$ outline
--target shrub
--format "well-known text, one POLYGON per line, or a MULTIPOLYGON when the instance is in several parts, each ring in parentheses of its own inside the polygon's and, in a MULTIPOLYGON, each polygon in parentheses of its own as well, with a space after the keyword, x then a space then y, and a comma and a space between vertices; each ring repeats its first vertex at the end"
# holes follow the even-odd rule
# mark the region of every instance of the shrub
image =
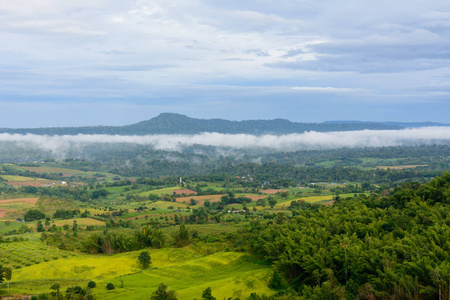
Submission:
POLYGON ((87 286, 89 287, 87 288, 95 288, 96 287, 96 283, 93 281, 89 281, 87 286))
POLYGON ((106 286, 107 291, 108 290, 112 290, 116 288, 115 287, 114 284, 110 283, 109 282, 106 286))

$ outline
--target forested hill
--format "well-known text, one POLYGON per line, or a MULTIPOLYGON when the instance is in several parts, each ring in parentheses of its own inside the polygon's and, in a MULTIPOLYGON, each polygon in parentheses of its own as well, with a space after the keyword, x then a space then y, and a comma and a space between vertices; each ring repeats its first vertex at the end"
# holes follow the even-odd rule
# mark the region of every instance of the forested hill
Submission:
POLYGON ((53 135, 100 134, 136 135, 159 134, 194 134, 204 132, 213 132, 234 134, 238 133, 255 134, 280 134, 299 133, 307 131, 316 131, 320 132, 335 131, 345 131, 369 129, 385 130, 392 129, 401 129, 407 127, 420 127, 422 123, 417 123, 413 126, 406 125, 414 123, 386 123, 345 121, 341 122, 305 123, 292 122, 284 119, 232 121, 220 119, 197 119, 188 117, 184 115, 172 113, 164 113, 154 118, 134 124, 122 126, 104 126, 70 127, 36 128, 13 129, 5 128, 0 129, 0 133, 13 133, 24 134, 28 133, 40 135, 53 135))

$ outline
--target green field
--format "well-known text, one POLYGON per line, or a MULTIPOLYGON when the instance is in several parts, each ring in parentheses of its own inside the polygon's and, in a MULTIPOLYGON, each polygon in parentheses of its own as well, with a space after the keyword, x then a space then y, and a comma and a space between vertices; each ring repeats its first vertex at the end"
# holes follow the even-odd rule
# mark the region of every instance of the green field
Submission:
POLYGON ((175 190, 184 189, 177 186, 173 187, 170 187, 158 189, 143 192, 139 193, 139 196, 147 197, 151 194, 154 194, 159 196, 165 194, 171 195, 175 190))
POLYGON ((76 256, 75 252, 63 251, 56 248, 49 247, 42 242, 37 240, 28 240, 28 241, 5 243, 0 243, 0 264, 16 269, 14 271, 15 276, 21 274, 20 268, 34 265, 38 265, 47 261, 50 261, 72 256, 76 256))
POLYGON ((271 294, 272 292, 266 287, 272 271, 270 267, 257 261, 251 259, 247 254, 234 252, 222 252, 209 255, 203 255, 189 248, 166 248, 157 250, 149 250, 152 260, 150 268, 146 270, 141 270, 137 263, 138 252, 133 252, 108 256, 79 254, 75 256, 53 260, 14 270, 14 277, 10 285, 11 293, 25 294, 50 292, 50 286, 54 283, 59 283, 62 291, 73 285, 85 286, 89 280, 95 281, 97 286, 93 291, 98 299, 148 299, 157 286, 163 282, 178 293, 179 299, 199 299, 204 289, 211 287, 215 297, 220 299, 224 297, 239 296, 246 297, 253 292, 271 294), (117 287, 112 291, 105 290, 106 285, 109 281, 117 287))
POLYGON ((35 180, 40 181, 44 181, 47 179, 35 178, 22 176, 14 175, 1 175, 2 178, 9 181, 10 182, 16 182, 29 181, 33 181, 35 180))

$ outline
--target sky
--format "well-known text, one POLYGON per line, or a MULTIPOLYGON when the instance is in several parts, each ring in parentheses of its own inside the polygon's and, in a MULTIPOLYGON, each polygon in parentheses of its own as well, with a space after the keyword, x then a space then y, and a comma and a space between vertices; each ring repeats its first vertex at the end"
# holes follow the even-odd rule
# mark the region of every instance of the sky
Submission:
POLYGON ((204 119, 217 118, 236 120, 283 118, 298 122, 321 122, 329 120, 396 121, 429 121, 450 123, 450 0, 378 0, 245 0, 184 1, 114 0, 0 0, 0 126, 13 128, 98 125, 126 125, 149 119, 163 112, 173 112, 204 119))

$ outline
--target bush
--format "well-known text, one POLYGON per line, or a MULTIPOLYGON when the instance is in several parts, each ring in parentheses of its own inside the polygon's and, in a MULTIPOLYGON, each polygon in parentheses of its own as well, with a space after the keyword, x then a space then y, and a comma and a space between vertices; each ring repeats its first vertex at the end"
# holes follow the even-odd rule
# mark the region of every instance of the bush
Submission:
POLYGON ((87 286, 89 287, 87 288, 91 288, 91 289, 96 287, 96 283, 93 281, 89 281, 87 286))
POLYGON ((48 295, 44 293, 43 294, 39 294, 38 296, 38 300, 47 300, 48 299, 48 295))
POLYGON ((112 290, 116 288, 115 287, 114 284, 110 283, 109 282, 106 286, 107 291, 108 290, 112 290))

